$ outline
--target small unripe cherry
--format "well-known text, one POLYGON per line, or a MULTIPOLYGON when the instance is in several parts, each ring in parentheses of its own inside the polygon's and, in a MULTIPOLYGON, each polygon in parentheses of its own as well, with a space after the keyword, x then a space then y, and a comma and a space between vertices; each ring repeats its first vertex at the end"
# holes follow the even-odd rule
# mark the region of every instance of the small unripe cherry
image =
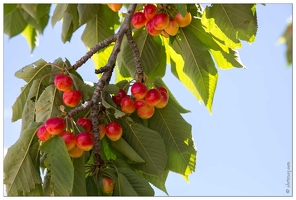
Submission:
POLYGON ((105 194, 111 194, 113 192, 114 188, 114 183, 112 179, 108 177, 104 177, 102 180, 102 192, 105 194))

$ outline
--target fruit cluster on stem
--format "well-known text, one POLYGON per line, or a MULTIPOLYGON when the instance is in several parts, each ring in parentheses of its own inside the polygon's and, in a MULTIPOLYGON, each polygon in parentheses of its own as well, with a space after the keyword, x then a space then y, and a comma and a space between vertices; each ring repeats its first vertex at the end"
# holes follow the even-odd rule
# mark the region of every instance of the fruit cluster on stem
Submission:
POLYGON ((154 4, 146 4, 143 9, 136 12, 134 14, 132 18, 131 22, 134 27, 134 28, 139 29, 143 27, 145 27, 148 33, 153 36, 157 36, 161 34, 162 35, 167 38, 170 36, 176 36, 180 27, 182 28, 187 26, 191 23, 192 19, 191 13, 189 12, 185 12, 187 13, 183 16, 180 12, 176 12, 175 10, 171 10, 167 9, 164 7, 162 9, 158 9, 156 5, 154 4))

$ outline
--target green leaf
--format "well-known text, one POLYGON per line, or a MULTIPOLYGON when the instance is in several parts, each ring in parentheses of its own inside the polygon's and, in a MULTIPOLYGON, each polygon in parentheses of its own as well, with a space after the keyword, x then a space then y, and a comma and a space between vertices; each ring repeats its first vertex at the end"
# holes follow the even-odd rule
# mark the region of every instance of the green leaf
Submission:
POLYGON ((90 91, 89 90, 86 84, 78 77, 72 73, 69 74, 69 75, 73 80, 73 82, 75 89, 81 91, 82 95, 82 99, 86 101, 86 100, 90 100, 92 96, 92 92, 90 91))
POLYGON ((64 105, 63 102, 61 94, 56 88, 55 85, 51 85, 46 88, 45 89, 40 96, 35 105, 36 113, 36 121, 39 122, 44 122, 49 118, 54 116, 58 116, 61 112, 60 107, 60 105, 64 105))
POLYGON ((28 195, 30 194, 30 191, 34 190, 37 185, 42 183, 40 175, 39 169, 35 167, 34 161, 29 153, 31 146, 37 141, 33 139, 35 138, 36 129, 42 124, 40 123, 32 122, 21 134, 19 138, 8 150, 6 155, 4 159, 4 183, 6 186, 6 192, 8 196, 28 195))
POLYGON ((98 196, 98 189, 93 177, 89 176, 87 177, 86 178, 86 184, 87 196, 98 196))
POLYGON ((40 19, 46 15, 48 15, 50 10, 51 4, 21 4, 22 8, 32 17, 38 22, 40 21, 40 19))
MULTIPOLYGON (((20 9, 16 8, 6 14, 4 14, 4 25, 3 30, 4 28, 4 33, 6 34, 11 38, 19 34, 26 28, 27 24, 27 22, 25 21, 21 12, 20 9)), ((8 8, 6 9, 10 9, 12 8, 8 8)))
POLYGON ((202 23, 207 32, 211 32, 211 34, 227 46, 233 49, 240 48, 241 44, 239 40, 244 40, 251 43, 254 42, 256 35, 258 25, 257 24, 256 8, 256 4, 214 4, 211 6, 206 8, 202 17, 202 23))
POLYGON ((160 134, 164 141, 166 148, 166 152, 168 156, 167 165, 167 169, 186 176, 191 173, 195 170, 196 156, 196 151, 192 137, 191 126, 188 122, 187 123, 173 105, 167 104, 166 108, 159 109, 155 109, 154 115, 149 119, 148 126, 151 129, 156 131, 160 134))
POLYGON ((61 20, 62 19, 65 12, 67 8, 68 4, 56 4, 55 11, 54 9, 53 16, 51 18, 51 23, 52 27, 54 27, 57 21, 61 20))
POLYGON ((167 156, 163 139, 158 133, 150 129, 145 127, 139 123, 132 122, 126 118, 122 118, 121 122, 120 122, 123 128, 123 137, 129 144, 146 162, 142 164, 134 165, 137 169, 144 173, 157 176, 163 173, 167 163, 167 156))
POLYGON ((218 67, 222 69, 241 68, 245 68, 241 61, 237 50, 236 49, 232 49, 227 46, 218 40, 212 33, 208 32, 204 29, 200 19, 194 19, 187 28, 188 29, 208 48, 213 56, 218 67))
POLYGON ((36 31, 34 27, 28 24, 28 25, 22 33, 22 34, 26 39, 29 45, 31 52, 32 53, 38 43, 38 37, 39 35, 37 31, 36 31))
MULTIPOLYGON (((149 35, 147 31, 143 29, 138 29, 134 31, 134 33, 133 38, 137 45, 138 46, 140 55, 141 63, 143 70, 148 77, 156 68, 160 67, 165 69, 166 65, 165 60, 166 62, 166 56, 160 52, 165 51, 164 45, 163 47, 160 37, 154 37, 150 35, 149 35), (160 63, 162 63, 162 66, 159 66, 160 63)), ((121 51, 118 56, 120 56, 123 62, 122 64, 127 68, 132 78, 133 76, 134 78, 136 68, 135 64, 134 57, 132 50, 126 38, 124 38, 122 43, 122 47, 121 51)), ((122 67, 124 66, 120 66, 118 67, 122 67)))
POLYGON ((159 176, 151 176, 146 174, 142 174, 144 178, 156 187, 164 192, 168 195, 168 193, 165 185, 169 171, 168 169, 164 169, 166 170, 159 176))
POLYGON ((137 192, 135 191, 133 187, 124 175, 120 173, 118 173, 118 180, 115 182, 113 195, 116 196, 137 196, 137 192))
POLYGON ((82 25, 88 22, 89 21, 98 13, 99 9, 99 5, 97 4, 78 4, 78 7, 77 7, 79 15, 79 25, 82 25))
POLYGON ((118 172, 125 176, 125 177, 129 182, 138 196, 154 196, 154 191, 150 185, 147 180, 141 177, 135 172, 132 169, 124 167, 118 167, 118 172))
POLYGON ((87 196, 86 182, 85 177, 85 155, 83 154, 84 155, 80 157, 72 160, 73 161, 74 171, 74 182, 72 191, 72 195, 75 196, 87 196))
POLYGON ((172 4, 183 17, 186 15, 187 9, 187 5, 185 4, 172 4))
POLYGON ((109 93, 110 94, 112 94, 117 95, 119 91, 119 87, 114 84, 107 84, 109 85, 105 85, 103 89, 103 91, 105 91, 109 93))
POLYGON ((111 141, 111 143, 112 147, 113 147, 128 158, 129 159, 134 162, 139 163, 143 163, 145 162, 133 148, 121 137, 119 140, 115 141, 111 141))
MULTIPOLYGON (((211 56, 208 50, 192 32, 186 28, 182 28, 179 32, 180 37, 173 42, 173 47, 176 52, 181 55, 183 60, 176 60, 176 64, 175 67, 172 63, 172 69, 175 76, 195 95, 198 100, 200 100, 200 97, 210 112, 212 114, 212 105, 217 82, 218 78, 218 73, 211 56)), ((173 59, 178 59, 178 57, 170 57, 173 59)), ((173 55, 173 51, 171 51, 171 56, 173 55)))
POLYGON ((32 64, 28 65, 15 73, 15 76, 22 79, 26 81, 27 83, 22 89, 21 93, 20 93, 12 107, 13 112, 12 115, 12 122, 16 121, 22 117, 22 113, 29 93, 34 80, 36 80, 40 79, 45 75, 49 73, 50 67, 51 66, 45 66, 46 62, 41 59, 32 64))
MULTIPOLYGON (((106 5, 100 4, 99 7, 99 12, 89 21, 87 23, 82 35, 81 39, 88 50, 95 46, 95 45, 104 40, 110 36, 114 35, 115 31, 119 25, 119 18, 118 14, 114 12, 106 5)), ((111 53, 113 48, 113 44, 111 44, 111 45, 101 50, 97 53, 92 56, 92 59, 95 65, 95 69, 99 69, 101 67, 105 66, 111 53)))
POLYGON ((114 107, 108 103, 108 102, 103 99, 102 100, 102 105, 108 109, 112 109, 116 112, 114 114, 115 118, 119 118, 125 116, 125 113, 119 110, 115 107, 114 107))
POLYGON ((4 6, 4 14, 6 14, 13 11, 13 10, 17 8, 18 4, 4 4, 3 8, 4 6))
POLYGON ((39 148, 47 154, 45 161, 47 169, 50 171, 50 186, 51 194, 55 196, 68 196, 71 194, 73 185, 74 177, 74 168, 68 153, 64 140, 59 136, 55 136, 43 143, 43 145, 39 148))
POLYGON ((160 77, 156 77, 154 81, 154 84, 158 86, 159 87, 161 86, 166 88, 168 92, 169 96, 169 103, 175 107, 178 111, 178 112, 183 113, 188 113, 191 111, 189 110, 188 110, 182 107, 176 99, 173 94, 167 86, 160 77))
POLYGON ((109 147, 109 144, 106 140, 106 135, 105 137, 101 139, 101 143, 102 149, 107 160, 115 160, 116 158, 116 156, 109 147))

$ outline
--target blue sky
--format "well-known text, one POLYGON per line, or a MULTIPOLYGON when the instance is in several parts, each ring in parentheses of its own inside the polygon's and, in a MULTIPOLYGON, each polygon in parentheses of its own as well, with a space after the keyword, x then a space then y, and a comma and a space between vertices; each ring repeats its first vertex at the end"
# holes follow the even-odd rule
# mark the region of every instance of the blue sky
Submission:
MULTIPOLYGON (((245 42, 239 52, 242 62, 248 69, 218 70, 219 78, 214 99, 212 116, 203 104, 199 104, 193 95, 174 77, 170 73, 169 67, 164 80, 179 102, 192 112, 183 116, 192 126, 193 137, 198 152, 197 156, 196 171, 189 177, 190 183, 186 182, 184 178, 178 174, 170 173, 166 185, 169 196, 292 196, 292 175, 288 173, 288 167, 292 168, 292 67, 287 67, 285 57, 285 46, 277 44, 278 39, 286 28, 288 18, 292 17, 292 4, 269 4, 265 6, 257 4, 258 26, 257 38, 251 45, 245 42), (290 188, 286 187, 289 178, 290 188)), ((48 62, 52 62, 59 57, 66 58, 73 64, 86 53, 86 49, 80 39, 83 28, 74 33, 71 43, 62 44, 61 39, 61 21, 53 28, 49 25, 39 39, 40 46, 36 48, 32 55, 24 37, 18 36, 10 39, 4 34, 3 45, 3 85, 4 93, 3 97, 4 151, 16 141, 20 133, 21 121, 11 122, 11 108, 21 89, 25 82, 14 77, 14 73, 22 67, 42 58, 48 62)), ((77 70, 86 81, 97 82, 94 72, 93 64, 91 60, 77 70)), ((166 194, 156 188, 156 196, 162 196, 166 194)))

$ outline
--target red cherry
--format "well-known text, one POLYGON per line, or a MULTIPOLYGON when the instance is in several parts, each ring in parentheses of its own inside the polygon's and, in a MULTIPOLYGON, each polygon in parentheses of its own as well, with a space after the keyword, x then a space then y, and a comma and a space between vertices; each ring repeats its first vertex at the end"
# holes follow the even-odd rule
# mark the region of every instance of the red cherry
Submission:
POLYGON ((119 91, 117 95, 113 96, 112 97, 112 98, 115 103, 115 104, 120 105, 121 101, 122 98, 128 95, 127 94, 125 91, 126 90, 120 89, 119 90, 119 91))
POLYGON ((102 192, 105 194, 111 194, 113 192, 114 188, 114 183, 112 179, 108 177, 104 177, 102 180, 102 192))
POLYGON ((138 109, 142 109, 147 107, 147 102, 145 100, 141 99, 136 99, 134 102, 135 108, 138 109))
POLYGON ((163 30, 165 31, 165 32, 172 36, 175 36, 178 32, 179 28, 179 24, 178 23, 174 18, 170 18, 169 21, 169 26, 163 30))
POLYGON ((162 97, 161 98, 160 102, 155 105, 156 108, 163 108, 167 105, 169 98, 168 93, 162 91, 160 92, 162 97))
POLYGON ((92 122, 89 118, 83 117, 81 118, 80 118, 77 120, 77 124, 84 128, 86 130, 84 131, 91 132, 92 130, 92 122))
POLYGON ((63 95, 63 100, 64 104, 70 107, 75 107, 79 104, 82 99, 82 93, 80 91, 76 90, 72 90, 68 92, 64 92, 63 95))
POLYGON ((155 109, 155 107, 153 106, 149 106, 149 104, 146 108, 140 109, 137 110, 137 114, 138 114, 140 118, 144 119, 148 119, 152 117, 154 113, 155 109))
POLYGON ((143 12, 137 12, 133 14, 131 22, 136 29, 142 28, 146 23, 147 21, 143 12))
POLYGON ((147 93, 147 94, 145 98, 146 101, 149 106, 154 106, 158 103, 159 103, 161 99, 161 95, 160 91, 155 88, 150 89, 147 93))
POLYGON ((140 82, 135 82, 131 87, 131 94, 137 99, 143 99, 146 95, 148 91, 148 89, 146 85, 140 82))
POLYGON ((88 151, 92 149, 94 145, 94 138, 92 134, 88 132, 82 132, 77 135, 76 136, 76 145, 81 149, 85 151, 88 151))
POLYGON ((153 4, 147 4, 144 9, 144 14, 147 20, 148 18, 148 20, 152 19, 157 12, 157 7, 153 4))
POLYGON ((44 141, 45 141, 51 138, 51 134, 46 130, 45 124, 44 124, 40 126, 37 131, 37 136, 39 140, 44 141))
POLYGON ((182 13, 177 13, 174 18, 178 23, 179 25, 179 27, 184 27, 188 26, 191 22, 192 21, 192 17, 190 12, 187 12, 184 17, 180 14, 182 13))
POLYGON ((126 96, 122 98, 121 103, 121 110, 125 113, 132 113, 134 112, 136 108, 135 109, 134 101, 129 97, 131 96, 126 96))
POLYGON ((60 135, 64 141, 67 149, 69 151, 73 149, 75 147, 76 143, 76 135, 75 137, 74 133, 67 131, 65 131, 60 134, 60 135))
POLYGON ((45 124, 45 127, 48 132, 53 135, 57 135, 63 132, 66 128, 66 123, 64 119, 60 117, 53 117, 48 119, 47 119, 44 124, 45 124))
POLYGON ((169 18, 167 14, 163 13, 158 13, 152 18, 153 22, 153 27, 157 30, 162 30, 168 27, 169 27, 169 18))
POLYGON ((149 34, 153 36, 159 36, 157 35, 161 34, 162 30, 156 30, 153 25, 153 19, 150 19, 146 24, 146 29, 149 34))
POLYGON ((54 83, 56 87, 59 91, 66 91, 66 92, 70 91, 73 85, 73 81, 71 77, 65 74, 59 74, 57 75, 56 75, 54 79, 54 83))
POLYGON ((113 141, 117 141, 122 136, 123 132, 123 130, 120 124, 116 122, 110 122, 110 123, 106 125, 106 134, 109 139, 113 141))

